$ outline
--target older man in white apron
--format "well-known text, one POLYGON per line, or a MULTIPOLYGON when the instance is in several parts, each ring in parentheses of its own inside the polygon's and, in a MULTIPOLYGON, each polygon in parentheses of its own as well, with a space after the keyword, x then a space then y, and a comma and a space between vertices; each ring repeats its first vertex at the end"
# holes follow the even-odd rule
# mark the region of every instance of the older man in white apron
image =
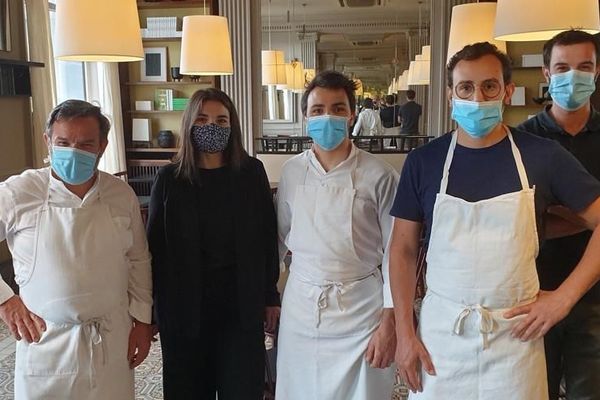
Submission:
POLYGON ((411 399, 514 400, 546 400, 548 396, 543 341, 542 336, 552 325, 565 316, 576 301, 600 276, 600 234, 595 233, 589 249, 592 256, 580 263, 579 271, 567 285, 551 294, 540 293, 535 261, 538 251, 537 218, 548 202, 558 200, 577 212, 594 227, 600 219, 600 186, 572 156, 554 143, 517 130, 510 130, 501 123, 503 104, 509 103, 513 88, 509 60, 488 42, 464 47, 449 63, 452 116, 460 126, 457 130, 410 154, 405 165, 392 212, 396 218, 390 250, 390 271, 397 321, 398 347, 396 359, 401 376, 412 390, 411 399), (427 293, 423 302, 417 336, 412 320, 415 256, 422 224, 424 225, 428 247, 427 293))
POLYGON ((353 117, 354 101, 353 82, 337 72, 327 71, 316 76, 303 97, 303 110, 308 119, 307 131, 314 141, 313 148, 291 159, 284 165, 278 191, 278 219, 282 253, 289 248, 292 252, 292 263, 283 301, 277 367, 277 398, 289 400, 313 399, 326 400, 390 400, 394 381, 394 370, 391 365, 395 343, 389 286, 383 282, 378 266, 383 263, 385 271, 387 264, 383 259, 392 220, 388 215, 397 181, 397 172, 372 155, 355 148, 347 137, 348 127, 353 117))
POLYGON ((150 259, 136 196, 123 181, 96 170, 97 162, 106 147, 109 123, 97 107, 83 101, 68 101, 59 105, 50 115, 45 135, 49 147, 52 167, 27 171, 0 184, 0 239, 6 238, 13 256, 15 279, 20 288, 20 296, 15 296, 3 281, 0 288, 0 314, 18 340, 15 372, 15 400, 52 399, 109 399, 128 400, 134 398, 133 369, 146 357, 150 345, 151 289, 150 259))

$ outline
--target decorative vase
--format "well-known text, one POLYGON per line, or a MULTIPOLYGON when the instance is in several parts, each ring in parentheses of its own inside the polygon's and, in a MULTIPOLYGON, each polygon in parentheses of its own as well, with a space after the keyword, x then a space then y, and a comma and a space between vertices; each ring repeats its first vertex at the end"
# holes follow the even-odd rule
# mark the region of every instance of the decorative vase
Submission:
POLYGON ((160 130, 159 134, 157 139, 159 147, 164 148, 171 148, 175 147, 175 137, 172 131, 170 130, 160 130))
POLYGON ((180 72, 180 67, 171 67, 171 76, 174 82, 180 82, 183 77, 183 76, 180 72))

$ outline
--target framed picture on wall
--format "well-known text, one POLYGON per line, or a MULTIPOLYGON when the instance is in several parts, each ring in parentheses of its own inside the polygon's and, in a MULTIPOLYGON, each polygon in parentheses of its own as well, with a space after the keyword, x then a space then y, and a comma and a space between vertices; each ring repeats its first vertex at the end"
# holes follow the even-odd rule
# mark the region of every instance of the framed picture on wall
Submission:
POLYGON ((149 48, 144 48, 144 58, 141 62, 141 70, 140 77, 141 81, 146 81, 167 82, 167 47, 151 47, 149 48))

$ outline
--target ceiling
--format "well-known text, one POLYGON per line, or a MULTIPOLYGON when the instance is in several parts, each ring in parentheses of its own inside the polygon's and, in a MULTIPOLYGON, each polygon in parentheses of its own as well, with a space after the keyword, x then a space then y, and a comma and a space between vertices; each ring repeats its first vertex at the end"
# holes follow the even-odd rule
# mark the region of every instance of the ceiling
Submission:
POLYGON ((335 60, 335 68, 349 75, 353 74, 362 80, 364 86, 380 89, 387 88, 394 74, 399 75, 408 65, 408 34, 419 35, 419 13, 424 36, 429 23, 429 0, 261 0, 261 8, 263 32, 267 32, 270 28, 272 32, 291 32, 297 35, 317 33, 317 59, 325 57, 335 60))

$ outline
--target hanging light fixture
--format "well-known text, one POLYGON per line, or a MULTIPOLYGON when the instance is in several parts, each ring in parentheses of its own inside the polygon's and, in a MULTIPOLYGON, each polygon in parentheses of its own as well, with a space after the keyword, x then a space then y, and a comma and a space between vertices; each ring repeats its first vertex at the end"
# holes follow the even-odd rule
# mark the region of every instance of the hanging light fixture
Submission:
POLYGON ((408 83, 408 70, 405 70, 400 76, 399 78, 398 91, 405 91, 409 90, 408 83))
POLYGON ((451 24, 450 29, 447 56, 447 63, 451 57, 467 45, 482 42, 488 42, 493 44, 502 52, 506 53, 506 42, 494 39, 494 25, 496 18, 496 11, 497 7, 496 3, 488 2, 457 5, 452 8, 451 24))
POLYGON ((598 0, 529 0, 525 2, 521 0, 498 0, 495 24, 494 36, 496 40, 515 41, 535 41, 548 40, 560 32, 574 28, 583 30, 592 34, 600 33, 600 14, 598 0))
POLYGON ((354 78, 352 79, 355 84, 355 96, 361 96, 364 94, 364 90, 362 81, 358 78, 354 78))
POLYGON ((430 68, 431 48, 430 44, 422 47, 422 54, 417 56, 415 62, 415 71, 413 77, 414 81, 413 85, 428 85, 430 82, 430 68))
POLYGON ((306 83, 304 71, 303 64, 302 62, 295 58, 286 65, 286 73, 287 89, 296 92, 303 92, 305 88, 305 83, 306 83))
POLYGON ((272 50, 271 31, 271 0, 268 0, 268 36, 269 50, 265 50, 261 51, 262 73, 262 85, 287 85, 286 74, 286 70, 283 51, 277 50, 272 50))
POLYGON ((314 78, 316 75, 316 70, 313 68, 305 68, 304 70, 305 80, 306 84, 310 83, 314 78))
POLYGON ((190 16, 183 17, 183 27, 180 64, 180 72, 184 75, 233 75, 233 66, 229 32, 227 18, 222 16, 207 15, 206 2, 204 0, 204 15, 190 16))
POLYGON ((59 60, 70 61, 124 62, 131 61, 141 61, 144 57, 137 6, 136 0, 109 0, 93 1, 71 0, 57 0, 56 5, 56 45, 54 50, 55 58, 59 60))

